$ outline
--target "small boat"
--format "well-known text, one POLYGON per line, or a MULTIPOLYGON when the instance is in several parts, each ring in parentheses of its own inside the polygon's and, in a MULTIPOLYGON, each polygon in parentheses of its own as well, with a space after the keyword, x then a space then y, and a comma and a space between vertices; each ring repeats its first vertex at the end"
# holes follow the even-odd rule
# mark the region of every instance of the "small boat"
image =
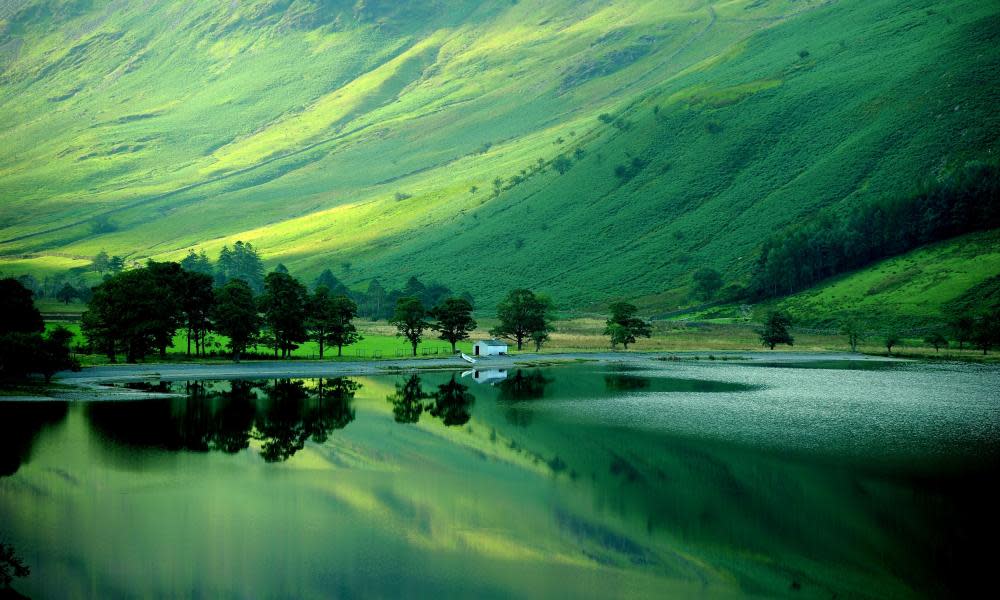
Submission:
POLYGON ((469 356, 463 352, 462 354, 461 352, 461 358, 466 361, 472 364, 476 364, 477 360, 469 356))

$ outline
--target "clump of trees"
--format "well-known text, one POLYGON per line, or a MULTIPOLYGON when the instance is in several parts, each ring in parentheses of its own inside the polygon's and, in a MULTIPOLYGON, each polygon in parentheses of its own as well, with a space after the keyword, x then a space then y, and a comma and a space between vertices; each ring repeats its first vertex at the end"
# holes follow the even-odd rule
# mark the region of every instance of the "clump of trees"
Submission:
POLYGON ((901 254, 922 245, 967 233, 1000 227, 1000 166, 994 163, 970 162, 939 182, 926 186, 915 195, 871 201, 844 213, 828 211, 812 222, 791 227, 769 238, 764 244, 753 270, 748 290, 752 297, 763 298, 795 293, 833 275, 862 267, 880 259, 901 254))
POLYGON ((534 342, 536 351, 548 340, 550 332, 554 331, 551 322, 552 302, 547 296, 537 294, 527 289, 514 289, 497 306, 498 325, 490 331, 491 335, 512 340, 516 343, 517 349, 521 350, 526 339, 534 342))
POLYGON ((23 379, 34 373, 41 374, 47 383, 55 373, 61 370, 79 368, 79 363, 71 356, 70 343, 74 334, 60 326, 47 332, 40 313, 34 305, 32 293, 14 278, 0 279, 0 380, 13 381, 23 379))
POLYGON ((779 311, 770 311, 768 314, 764 324, 757 332, 762 345, 767 347, 772 350, 779 344, 786 344, 790 346, 794 344, 794 339, 789 330, 791 326, 791 319, 786 313, 779 311))
POLYGON ((636 316, 638 310, 636 306, 627 302, 622 301, 612 303, 609 307, 611 315, 607 320, 604 334, 609 336, 613 348, 621 343, 627 351, 629 343, 634 343, 638 337, 651 337, 652 333, 651 325, 646 321, 636 316))
POLYGON ((723 286, 723 281, 721 275, 713 269, 707 268, 701 268, 692 275, 693 283, 693 288, 692 293, 695 298, 702 301, 708 301, 714 298, 716 294, 723 286))

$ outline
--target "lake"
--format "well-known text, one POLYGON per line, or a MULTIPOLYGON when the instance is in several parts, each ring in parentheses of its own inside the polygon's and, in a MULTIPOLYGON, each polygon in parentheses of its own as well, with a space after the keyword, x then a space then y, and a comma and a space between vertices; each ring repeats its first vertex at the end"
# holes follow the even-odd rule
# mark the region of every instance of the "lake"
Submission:
POLYGON ((37 598, 97 597, 310 598, 345 597, 938 597, 971 593, 991 581, 996 541, 998 532, 996 477, 1000 446, 1000 370, 994 367, 841 361, 760 363, 651 361, 323 379, 143 382, 129 387, 178 396, 136 401, 0 402, 0 538, 12 544, 33 570, 29 578, 15 581, 16 590, 37 598))

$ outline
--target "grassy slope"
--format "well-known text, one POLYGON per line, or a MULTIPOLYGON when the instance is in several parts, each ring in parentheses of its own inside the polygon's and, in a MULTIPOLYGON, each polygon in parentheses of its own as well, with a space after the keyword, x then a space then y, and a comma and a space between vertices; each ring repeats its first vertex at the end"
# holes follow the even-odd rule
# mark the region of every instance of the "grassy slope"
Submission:
POLYGON ((312 14, 310 2, 248 2, 232 5, 150 2, 148 7, 120 10, 99 1, 58 4, 55 17, 36 1, 28 18, 6 14, 0 52, 0 241, 0 269, 12 272, 60 270, 102 249, 136 257, 179 258, 190 246, 214 251, 228 240, 250 239, 302 276, 351 261, 345 280, 361 287, 375 274, 398 286, 410 273, 444 281, 489 303, 514 284, 525 284, 550 292, 563 307, 595 304, 620 294, 643 297, 647 304, 670 309, 685 301, 689 274, 702 265, 714 266, 734 280, 746 275, 748 257, 766 233, 828 205, 909 188, 917 178, 993 148, 1000 136, 998 6, 970 0, 875 1, 592 2, 441 2, 410 10, 382 2, 360 15, 348 1, 312 14), (490 182, 579 147, 587 153, 565 176, 548 169, 494 198, 490 182), (93 236, 86 221, 109 210, 120 231, 93 236), (613 170, 637 156, 646 167, 624 183, 613 170), (596 120, 603 111, 622 116, 633 124, 626 132, 596 120))
POLYGON ((897 320, 901 326, 945 323, 949 315, 946 308, 965 292, 1000 272, 1000 231, 966 236, 920 249, 902 256, 882 261, 869 268, 843 276, 779 302, 780 307, 787 309, 799 322, 831 324, 852 314, 871 322, 887 324, 897 320), (823 315, 818 321, 816 315, 823 315))

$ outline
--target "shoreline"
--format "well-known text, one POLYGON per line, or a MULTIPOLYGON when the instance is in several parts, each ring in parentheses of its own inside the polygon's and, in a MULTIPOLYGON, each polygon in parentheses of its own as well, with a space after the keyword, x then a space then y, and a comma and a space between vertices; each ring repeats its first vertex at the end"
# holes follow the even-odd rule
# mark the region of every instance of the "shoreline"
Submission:
POLYGON ((445 358, 412 358, 358 361, 329 361, 305 360, 273 361, 157 363, 126 363, 84 367, 78 372, 64 371, 55 375, 51 384, 68 387, 64 390, 19 396, 0 396, 0 402, 121 400, 137 400, 176 397, 181 395, 115 388, 111 384, 150 380, 187 381, 236 379, 315 378, 386 375, 427 371, 508 369, 552 367, 583 363, 602 364, 626 363, 653 368, 661 368, 672 363, 671 357, 683 362, 696 361, 731 363, 774 362, 795 363, 821 361, 912 362, 914 359, 866 355, 858 353, 813 351, 750 352, 724 351, 706 352, 689 351, 685 352, 598 352, 526 353, 478 359, 477 364, 471 364, 457 356, 445 358))

